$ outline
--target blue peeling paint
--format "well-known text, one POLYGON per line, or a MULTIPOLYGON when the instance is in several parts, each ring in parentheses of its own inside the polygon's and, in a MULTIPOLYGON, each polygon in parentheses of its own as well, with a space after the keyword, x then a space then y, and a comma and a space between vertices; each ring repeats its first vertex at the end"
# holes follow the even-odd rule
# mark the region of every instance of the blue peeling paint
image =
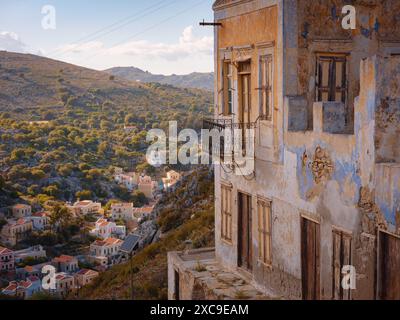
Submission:
MULTIPOLYGON (((331 153, 332 160, 334 164, 334 170, 331 179, 337 181, 341 192, 344 193, 344 189, 345 183, 349 176, 351 177, 351 182, 356 185, 355 192, 352 199, 354 204, 358 203, 359 195, 359 191, 361 187, 361 179, 357 174, 357 160, 356 151, 354 151, 350 161, 341 160, 336 158, 331 153)), ((300 196, 303 200, 307 200, 307 192, 316 186, 313 174, 309 164, 312 160, 312 154, 310 154, 310 150, 307 150, 308 159, 306 167, 303 167, 303 155, 306 147, 291 147, 290 151, 296 154, 297 162, 296 174, 299 185, 299 192, 300 196)), ((319 146, 322 148, 329 150, 327 144, 321 141, 316 141, 312 149, 313 151, 319 146)))

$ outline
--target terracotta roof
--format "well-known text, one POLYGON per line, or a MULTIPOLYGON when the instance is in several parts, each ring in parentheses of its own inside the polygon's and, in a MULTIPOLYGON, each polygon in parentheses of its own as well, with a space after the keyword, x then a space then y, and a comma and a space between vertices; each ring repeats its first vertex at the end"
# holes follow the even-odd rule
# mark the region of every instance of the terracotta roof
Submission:
POLYGON ((115 203, 111 205, 112 209, 114 207, 126 207, 130 208, 128 207, 133 207, 133 203, 115 203))
POLYGON ((36 212, 38 213, 34 213, 33 212, 32 217, 47 217, 49 213, 45 212, 36 212))
POLYGON ((84 201, 80 201, 76 203, 75 202, 75 206, 86 206, 93 203, 92 201, 86 200, 82 200, 84 201))
POLYGON ((21 218, 16 221, 14 222, 16 223, 12 223, 10 224, 20 225, 25 224, 30 222, 30 221, 24 218, 21 218))
POLYGON ((75 258, 71 256, 66 255, 62 255, 60 256, 55 258, 54 257, 53 262, 59 263, 57 262, 63 263, 67 263, 72 261, 76 259, 75 258))
POLYGON ((21 288, 21 287, 25 289, 29 288, 32 284, 32 282, 28 280, 24 281, 19 281, 21 282, 13 281, 9 283, 9 285, 2 291, 12 291, 10 292, 16 291, 17 288, 21 288))
POLYGON ((13 251, 7 248, 3 247, 0 246, 0 254, 9 254, 13 252, 13 251))
POLYGON ((15 291, 17 287, 17 285, 14 281, 13 283, 11 283, 2 291, 15 291))
POLYGON ((104 240, 97 240, 92 244, 99 246, 108 246, 122 243, 123 241, 119 239, 113 238, 108 238, 104 240))
POLYGON ((31 266, 25 266, 24 269, 28 272, 33 272, 34 270, 35 269, 31 266))
POLYGON ((154 208, 154 206, 144 206, 146 207, 139 208, 135 208, 135 209, 134 213, 147 214, 151 214, 153 212, 154 208))
POLYGON ((98 272, 93 270, 87 269, 82 269, 78 272, 77 273, 77 274, 82 275, 97 274, 98 274, 98 272))
POLYGON ((29 288, 32 284, 32 282, 30 281, 20 281, 19 284, 20 287, 29 288))
POLYGON ((17 204, 15 205, 11 208, 16 209, 24 209, 31 206, 23 204, 17 204))
POLYGON ((111 222, 106 221, 101 223, 98 225, 102 227, 108 226, 111 222))

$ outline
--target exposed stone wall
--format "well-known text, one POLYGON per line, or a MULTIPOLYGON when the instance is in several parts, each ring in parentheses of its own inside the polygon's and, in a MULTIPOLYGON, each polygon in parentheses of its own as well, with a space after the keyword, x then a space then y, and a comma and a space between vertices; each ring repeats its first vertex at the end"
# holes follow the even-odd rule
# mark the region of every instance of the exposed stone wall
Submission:
MULTIPOLYGON (((279 142, 282 153, 282 162, 261 158, 269 151, 256 143, 256 155, 255 174, 253 178, 237 176, 216 167, 216 255, 219 263, 231 270, 238 270, 238 191, 252 195, 252 223, 253 267, 252 274, 255 284, 266 291, 271 290, 278 296, 295 299, 301 298, 301 237, 300 222, 303 214, 321 224, 321 295, 323 299, 332 299, 332 288, 333 230, 337 228, 352 235, 352 259, 358 275, 357 289, 351 294, 354 299, 375 299, 376 233, 378 227, 393 232, 400 224, 399 184, 400 170, 396 167, 380 169, 375 166, 377 159, 397 161, 399 146, 393 137, 398 133, 397 103, 399 88, 399 62, 384 64, 380 58, 363 59, 383 51, 383 41, 400 40, 397 12, 389 12, 388 7, 397 8, 398 4, 391 0, 381 1, 354 1, 358 14, 358 30, 346 31, 341 28, 341 8, 349 1, 329 0, 309 1, 297 0, 284 2, 292 15, 285 16, 284 26, 285 32, 284 45, 287 50, 283 53, 278 50, 282 43, 276 43, 276 55, 282 54, 284 64, 282 79, 289 96, 282 92, 277 92, 286 102, 276 105, 286 118, 283 127, 279 129, 279 122, 274 122, 277 131, 284 129, 284 140, 279 142), (315 52, 334 52, 351 53, 349 64, 349 102, 354 113, 354 134, 335 134, 335 121, 342 121, 342 114, 333 114, 321 106, 313 105, 315 84, 315 52), (258 235, 257 196, 272 200, 272 266, 266 266, 258 261, 258 235), (221 239, 221 183, 232 185, 232 242, 228 243, 221 239), (295 40, 288 32, 298 29, 298 36, 295 40), (388 22, 381 16, 383 11, 389 15, 388 22), (306 129, 314 126, 313 119, 318 126, 312 131, 306 129), (308 105, 307 113, 301 108, 308 105), (304 127, 304 118, 309 123, 304 127), (289 105, 296 106, 289 110, 289 105)), ((254 12, 249 17, 242 13, 238 17, 225 20, 229 28, 217 33, 217 48, 248 44, 246 40, 263 35, 257 32, 248 35, 250 26, 254 27, 257 21, 265 21, 266 11, 254 12)), ((231 15, 235 8, 229 8, 231 15)), ((278 26, 283 22, 278 20, 278 26)))
POLYGON ((298 95, 305 96, 308 101, 308 128, 312 129, 312 103, 315 99, 315 52, 349 53, 348 115, 346 119, 351 129, 354 119, 354 99, 359 95, 359 62, 366 57, 376 54, 386 54, 385 42, 398 42, 397 45, 391 43, 391 46, 400 48, 400 2, 395 0, 356 0, 352 1, 338 0, 331 0, 309 1, 297 0, 298 52, 298 95), (344 30, 341 25, 343 16, 341 10, 347 3, 356 6, 357 16, 357 30, 344 30))
POLYGON ((390 59, 381 60, 379 67, 378 92, 376 112, 376 135, 375 139, 376 155, 376 161, 380 163, 391 162, 395 162, 400 163, 400 125, 399 127, 400 119, 400 57, 393 57, 390 59))

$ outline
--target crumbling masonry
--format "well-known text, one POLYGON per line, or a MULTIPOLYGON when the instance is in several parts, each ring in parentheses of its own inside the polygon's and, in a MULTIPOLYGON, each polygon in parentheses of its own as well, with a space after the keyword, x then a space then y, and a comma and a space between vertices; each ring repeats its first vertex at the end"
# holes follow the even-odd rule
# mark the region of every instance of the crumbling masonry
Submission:
POLYGON ((355 0, 350 2, 356 9, 356 30, 344 30, 341 25, 342 9, 349 1, 339 0, 304 1, 300 0, 219 0, 214 3, 215 21, 222 25, 215 27, 215 120, 218 125, 222 119, 231 123, 253 124, 256 130, 254 158, 255 166, 253 174, 246 176, 236 175, 231 166, 215 165, 215 233, 216 249, 169 253, 169 299, 400 299, 400 101, 400 0, 355 0), (350 286, 342 286, 347 265, 355 268, 355 282, 350 286))

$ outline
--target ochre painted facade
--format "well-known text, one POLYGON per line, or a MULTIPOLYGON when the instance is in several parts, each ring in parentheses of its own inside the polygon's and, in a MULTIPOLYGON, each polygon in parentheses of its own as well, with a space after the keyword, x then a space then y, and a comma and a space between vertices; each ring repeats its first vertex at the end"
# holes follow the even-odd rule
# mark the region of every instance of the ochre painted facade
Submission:
POLYGON ((266 297, 290 299, 392 299, 400 298, 400 279, 395 272, 400 266, 400 205, 400 156, 399 152, 400 80, 400 10, 398 1, 353 0, 357 15, 357 30, 343 30, 341 9, 348 2, 337 0, 306 1, 286 0, 221 0, 214 3, 215 21, 222 24, 215 28, 215 122, 225 121, 240 122, 241 102, 244 93, 239 84, 241 62, 248 61, 251 67, 251 114, 250 121, 255 129, 254 171, 245 177, 228 165, 215 165, 215 232, 216 239, 215 256, 206 258, 204 271, 195 273, 196 262, 191 260, 196 254, 174 253, 169 255, 169 298, 176 298, 178 288, 182 288, 181 299, 195 299, 198 295, 195 288, 202 287, 202 298, 216 298, 215 292, 223 292, 223 297, 232 297, 225 286, 212 283, 213 276, 227 272, 241 278, 248 285, 246 290, 233 279, 230 287, 248 291, 248 297, 259 297, 259 291, 266 297), (260 116, 260 57, 267 54, 273 57, 273 106, 269 120, 260 116), (232 115, 224 113, 225 88, 223 78, 223 61, 233 63, 232 80, 232 115), (351 266, 356 286, 350 289, 341 287, 342 271, 351 266), (269 209, 260 215, 260 203, 267 204, 269 209), (328 92, 325 98, 320 98, 319 93, 328 92), (225 233, 227 226, 230 230, 228 240, 225 233), (261 217, 268 217, 269 227, 261 217), (190 283, 183 283, 189 273, 190 283), (225 223, 227 209, 230 222, 225 223), (264 240, 270 251, 266 254, 264 240), (250 261, 242 264, 243 256, 250 261), (231 196, 226 197, 227 188, 231 196))

